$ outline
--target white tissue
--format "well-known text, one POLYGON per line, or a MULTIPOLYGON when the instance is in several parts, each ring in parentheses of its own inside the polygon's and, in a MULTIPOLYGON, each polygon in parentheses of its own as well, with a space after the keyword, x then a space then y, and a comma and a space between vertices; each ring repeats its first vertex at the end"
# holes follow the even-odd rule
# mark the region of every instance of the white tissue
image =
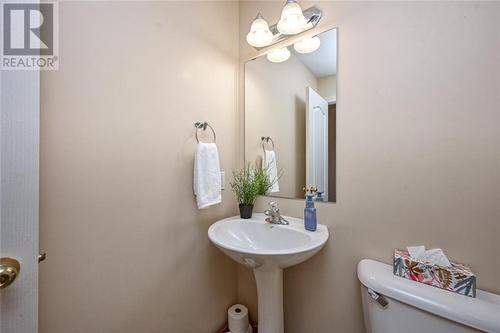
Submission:
POLYGON ((433 249, 425 251, 426 261, 430 262, 434 264, 446 267, 451 267, 451 264, 447 257, 444 253, 440 248, 435 248, 437 249, 433 249))
POLYGON ((407 251, 409 252, 411 258, 416 259, 420 259, 425 253, 425 246, 421 245, 422 246, 411 246, 407 247, 407 251))
POLYGON ((445 267, 450 267, 452 266, 449 260, 442 250, 438 248, 427 250, 425 250, 425 246, 411 246, 407 248, 411 258, 428 262, 432 264, 439 265, 445 267))

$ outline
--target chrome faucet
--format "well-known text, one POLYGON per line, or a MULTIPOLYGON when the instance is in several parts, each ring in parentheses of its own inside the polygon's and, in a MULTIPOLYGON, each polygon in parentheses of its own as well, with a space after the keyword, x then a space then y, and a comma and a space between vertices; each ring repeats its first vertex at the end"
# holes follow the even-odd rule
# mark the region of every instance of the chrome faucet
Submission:
POLYGON ((267 210, 263 213, 267 216, 266 217, 265 221, 274 224, 289 225, 289 223, 286 219, 281 216, 279 210, 278 206, 278 202, 274 201, 270 201, 272 202, 269 202, 269 210, 267 210))

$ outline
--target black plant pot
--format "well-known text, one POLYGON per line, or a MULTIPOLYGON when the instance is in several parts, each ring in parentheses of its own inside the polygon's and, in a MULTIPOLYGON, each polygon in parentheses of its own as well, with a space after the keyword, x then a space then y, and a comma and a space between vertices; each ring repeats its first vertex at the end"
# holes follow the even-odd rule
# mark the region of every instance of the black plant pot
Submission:
POLYGON ((248 219, 252 217, 253 205, 249 205, 239 204, 240 216, 240 217, 244 219, 248 219))

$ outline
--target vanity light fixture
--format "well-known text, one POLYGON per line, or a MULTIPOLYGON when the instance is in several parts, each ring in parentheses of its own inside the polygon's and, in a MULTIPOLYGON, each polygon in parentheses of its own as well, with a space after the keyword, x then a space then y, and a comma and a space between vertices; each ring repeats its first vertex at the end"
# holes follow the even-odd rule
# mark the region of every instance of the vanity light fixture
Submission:
POLYGON ((303 11, 296 0, 287 0, 282 10, 281 17, 278 23, 269 26, 267 22, 260 12, 252 23, 246 38, 247 43, 258 50, 278 43, 293 35, 304 32, 315 27, 322 17, 322 11, 318 8, 314 6, 308 8, 303 11))
POLYGON ((291 54, 287 47, 281 47, 283 48, 278 48, 272 51, 266 55, 267 59, 271 62, 276 63, 280 63, 285 61, 289 59, 291 55, 291 54))
POLYGON ((305 30, 308 23, 308 21, 304 15, 302 10, 300 6, 296 0, 288 0, 282 10, 281 17, 277 25, 277 30, 281 33, 287 35, 293 35, 301 32, 305 30))
POLYGON ((252 46, 257 47, 263 47, 267 46, 271 44, 273 40, 273 35, 269 28, 269 26, 267 22, 260 13, 259 13, 255 19, 252 24, 249 32, 246 38, 247 42, 252 46))
POLYGON ((318 36, 313 36, 315 37, 306 37, 300 40, 294 44, 294 47, 295 51, 302 54, 309 53, 316 51, 320 46, 320 40, 318 36))

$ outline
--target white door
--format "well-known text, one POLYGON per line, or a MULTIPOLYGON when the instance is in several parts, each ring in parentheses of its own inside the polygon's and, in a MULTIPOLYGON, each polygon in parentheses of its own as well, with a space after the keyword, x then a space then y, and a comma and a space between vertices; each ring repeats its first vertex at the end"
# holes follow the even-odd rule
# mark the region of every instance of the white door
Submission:
POLYGON ((320 192, 324 192, 324 200, 328 201, 328 102, 313 89, 307 86, 306 91, 306 106, 307 110, 306 133, 306 151, 307 161, 306 165, 307 181, 307 186, 316 186, 320 192))
POLYGON ((25 70, 6 71, 0 69, 0 199, 0 274, 0 283, 4 283, 7 276, 12 276, 12 270, 6 270, 12 263, 8 258, 16 259, 20 264, 20 270, 12 284, 0 290, 0 333, 35 333, 38 329, 38 208, 39 120, 39 71, 25 70))

